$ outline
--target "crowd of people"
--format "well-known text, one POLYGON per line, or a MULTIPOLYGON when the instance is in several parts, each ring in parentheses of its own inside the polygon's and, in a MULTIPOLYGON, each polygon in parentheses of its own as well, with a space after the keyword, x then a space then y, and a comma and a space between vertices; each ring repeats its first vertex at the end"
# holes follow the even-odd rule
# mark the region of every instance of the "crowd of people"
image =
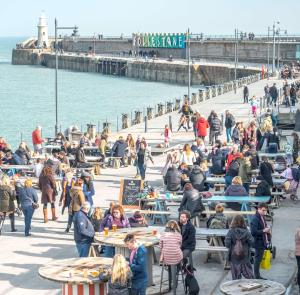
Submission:
MULTIPOLYGON (((206 227, 212 229, 230 229, 223 240, 224 246, 228 248, 228 258, 233 279, 248 278, 264 279, 260 273, 260 266, 264 252, 271 245, 271 229, 264 216, 269 212, 269 204, 262 203, 256 204, 256 212, 248 226, 241 213, 241 204, 234 202, 226 203, 227 207, 237 213, 231 220, 226 217, 223 204, 210 204, 210 209, 216 212, 207 218, 202 200, 212 195, 216 190, 215 185, 206 180, 211 176, 225 178, 224 196, 248 196, 252 193, 257 196, 268 196, 272 199, 272 192, 278 189, 274 186, 272 174, 276 172, 289 184, 281 189, 296 194, 300 179, 299 136, 296 132, 292 133, 293 141, 282 142, 277 130, 277 119, 272 107, 278 103, 279 92, 275 84, 271 87, 265 86, 265 95, 269 109, 257 121, 257 101, 254 95, 249 100, 249 88, 245 86, 243 92, 244 103, 250 103, 252 118, 248 123, 239 120, 227 109, 221 119, 213 109, 207 118, 197 110, 193 110, 187 99, 179 111, 181 115, 177 133, 183 127, 186 131, 193 130, 193 142, 184 144, 183 149, 170 152, 161 171, 166 192, 182 192, 183 197, 178 209, 179 219, 167 221, 164 232, 159 236, 160 263, 168 267, 170 287, 175 288, 178 268, 184 268, 189 264, 193 266, 192 256, 196 246, 196 231, 193 220, 197 217, 206 218, 206 227), (283 148, 286 156, 275 156, 275 161, 269 161, 267 156, 259 157, 259 152, 276 154, 283 148), (253 247, 255 251, 253 269, 251 261, 253 247), (251 193, 251 185, 255 185, 255 191, 251 193)), ((84 133, 75 147, 61 132, 52 142, 57 148, 53 149, 51 154, 41 160, 44 140, 39 125, 32 134, 33 153, 23 141, 14 152, 4 138, 0 138, 0 165, 27 165, 31 163, 35 165, 35 175, 38 179, 37 186, 41 192, 40 202, 34 184, 33 178, 27 177, 24 182, 19 174, 9 170, 1 174, 0 185, 0 233, 7 215, 10 220, 12 232, 16 231, 15 222, 15 213, 18 208, 24 213, 24 233, 26 237, 30 236, 32 216, 41 202, 43 211, 44 223, 48 222, 48 206, 50 206, 52 220, 57 221, 57 201, 62 210, 68 214, 66 233, 74 226, 74 239, 79 257, 88 257, 95 233, 118 228, 147 227, 148 223, 145 216, 138 210, 130 217, 126 215, 123 206, 112 202, 106 211, 94 206, 95 189, 92 175, 84 170, 90 167, 90 163, 86 160, 85 147, 93 146, 98 149, 103 167, 114 157, 120 158, 122 168, 131 165, 136 166, 136 177, 146 180, 146 171, 149 161, 153 162, 150 148, 145 138, 138 136, 136 141, 130 133, 125 140, 121 135, 113 144, 109 144, 107 131, 91 139, 88 133, 84 133), (57 191, 57 181, 61 182, 61 190, 57 191), (82 169, 79 175, 73 168, 82 169)), ((129 265, 122 255, 116 254, 114 246, 102 246, 97 249, 99 255, 106 257, 113 257, 112 274, 108 279, 109 294, 130 294, 145 294, 148 283, 147 266, 147 248, 138 244, 135 235, 128 234, 123 241, 130 251, 129 265)), ((298 85, 285 83, 283 89, 284 103, 294 105, 297 101, 298 85)), ((166 124, 163 133, 164 147, 168 148, 172 139, 171 127, 166 124)), ((296 254, 299 267, 300 233, 296 233, 296 254)), ((281 198, 286 198, 283 191, 281 198)))

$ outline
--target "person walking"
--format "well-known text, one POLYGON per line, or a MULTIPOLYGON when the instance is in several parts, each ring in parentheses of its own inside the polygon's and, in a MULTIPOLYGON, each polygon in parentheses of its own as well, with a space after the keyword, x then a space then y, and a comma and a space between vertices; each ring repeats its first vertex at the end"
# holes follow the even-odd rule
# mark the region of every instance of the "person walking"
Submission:
POLYGON ((295 255, 297 263, 297 282, 299 289, 299 293, 300 291, 300 228, 298 228, 295 234, 295 255))
POLYGON ((38 154, 42 154, 42 144, 44 141, 41 136, 41 126, 37 126, 35 130, 32 133, 32 141, 34 148, 34 152, 38 154))
POLYGON ((93 182, 90 174, 84 171, 81 176, 81 178, 83 181, 83 190, 82 188, 85 198, 85 200, 89 202, 92 208, 93 206, 93 198, 91 198, 95 195, 95 191, 93 182))
POLYGON ((137 166, 142 180, 145 180, 146 171, 149 161, 151 161, 153 165, 154 163, 153 158, 152 158, 150 150, 147 148, 145 143, 143 142, 141 142, 139 150, 137 153, 136 164, 137 166))
POLYGON ((94 228, 88 216, 88 212, 90 211, 90 206, 89 202, 84 202, 82 205, 81 209, 74 215, 74 238, 79 256, 80 257, 88 257, 90 247, 93 240, 93 238, 95 234, 94 228))
POLYGON ((193 114, 193 111, 189 104, 189 102, 187 99, 182 106, 182 107, 179 112, 180 113, 181 113, 185 116, 187 123, 187 128, 189 129, 191 128, 189 124, 190 124, 190 115, 193 114))
POLYGON ((6 216, 8 215, 10 220, 11 228, 11 232, 15 232, 17 231, 15 227, 15 214, 14 216, 15 206, 14 201, 16 200, 15 195, 12 190, 9 177, 7 175, 3 175, 1 180, 0 181, 0 236, 1 234, 2 229, 6 216))
POLYGON ((39 178, 39 189, 41 190, 42 194, 41 198, 41 202, 43 205, 44 224, 48 222, 48 215, 47 204, 50 203, 51 205, 52 219, 53 221, 57 220, 55 209, 55 201, 57 193, 55 180, 54 177, 52 168, 49 166, 45 166, 42 171, 39 178))
POLYGON ((127 234, 124 240, 125 244, 130 251, 129 261, 129 265, 132 273, 131 284, 131 295, 146 295, 146 291, 148 283, 147 264, 147 249, 142 245, 138 245, 135 236, 131 234, 127 234))
POLYGON ((111 275, 108 282, 108 291, 107 295, 129 295, 130 280, 132 275, 131 272, 130 267, 129 267, 127 262, 123 255, 117 253, 114 257, 112 265, 111 274, 111 275))
POLYGON ((196 126, 197 136, 200 138, 204 141, 206 136, 207 136, 207 130, 209 127, 208 121, 203 117, 205 116, 200 115, 200 116, 196 123, 195 128, 196 126))
POLYGON ((208 121, 210 128, 209 141, 211 145, 215 145, 214 144, 218 139, 218 135, 219 137, 222 133, 222 123, 217 114, 215 113, 217 112, 212 111, 210 117, 209 115, 208 121))
POLYGON ((38 197, 36 191, 32 186, 32 180, 29 178, 25 180, 24 187, 20 184, 16 184, 16 190, 18 194, 22 210, 24 215, 25 231, 25 236, 30 236, 31 222, 34 211, 38 206, 38 197))
POLYGON ((124 141, 123 136, 120 136, 119 138, 114 144, 112 148, 112 153, 114 157, 120 157, 121 159, 121 167, 124 167, 128 165, 125 165, 125 153, 128 146, 126 142, 124 141))
POLYGON ((236 215, 233 219, 231 223, 229 231, 225 238, 225 247, 228 248, 228 260, 230 264, 231 272, 232 276, 232 280, 238 280, 242 278, 242 276, 248 279, 253 279, 253 273, 252 266, 250 262, 251 253, 250 249, 253 245, 254 240, 251 234, 247 228, 245 221, 242 215, 236 215))
POLYGON ((228 111, 230 110, 226 110, 225 113, 225 123, 226 133, 227 143, 231 141, 232 128, 235 126, 235 119, 233 115, 228 111))
POLYGON ((251 233, 254 238, 255 257, 254 262, 254 275, 255 279, 263 279, 260 274, 260 265, 263 257, 264 251, 267 247, 269 242, 269 236, 271 232, 270 228, 269 228, 265 219, 265 216, 267 212, 267 204, 263 203, 259 203, 257 209, 256 213, 253 217, 250 224, 251 232, 251 233))
POLYGON ((275 103, 274 104, 275 108, 276 106, 276 105, 278 97, 278 90, 276 86, 276 83, 274 83, 273 86, 270 87, 269 91, 271 98, 271 104, 275 103))
POLYGON ((244 103, 248 103, 249 93, 249 89, 247 85, 244 85, 243 92, 244 103))

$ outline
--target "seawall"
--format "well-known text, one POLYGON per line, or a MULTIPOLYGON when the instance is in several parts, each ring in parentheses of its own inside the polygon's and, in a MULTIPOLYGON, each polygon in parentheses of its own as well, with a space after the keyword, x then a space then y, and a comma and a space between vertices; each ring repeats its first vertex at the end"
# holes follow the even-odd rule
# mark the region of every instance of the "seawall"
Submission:
MULTIPOLYGON (((68 70, 83 72, 88 72, 99 73, 107 75, 125 76, 131 78, 149 81, 172 83, 184 85, 188 85, 188 64, 184 61, 174 61, 170 62, 158 59, 154 60, 137 59, 121 57, 111 57, 96 55, 97 56, 82 54, 63 53, 58 55, 58 68, 68 70)), ((228 64, 209 64, 193 63, 191 66, 191 84, 196 85, 211 85, 222 84, 234 79, 234 69, 232 65, 228 64)), ((51 68, 55 68, 55 55, 49 51, 44 51, 37 49, 14 49, 12 53, 12 64, 17 65, 39 65, 51 68)), ((245 77, 259 72, 258 68, 247 68, 239 67, 237 70, 237 78, 245 77)))

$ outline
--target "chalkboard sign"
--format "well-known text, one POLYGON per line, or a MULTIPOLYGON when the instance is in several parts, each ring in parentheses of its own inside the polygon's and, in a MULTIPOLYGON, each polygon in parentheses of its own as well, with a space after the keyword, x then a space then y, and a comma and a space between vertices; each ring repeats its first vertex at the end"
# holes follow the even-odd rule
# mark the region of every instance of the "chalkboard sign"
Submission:
POLYGON ((120 192, 119 199, 119 203, 125 207, 126 208, 135 208, 139 209, 140 208, 139 204, 139 200, 138 196, 143 186, 143 182, 142 180, 134 179, 121 179, 120 192))

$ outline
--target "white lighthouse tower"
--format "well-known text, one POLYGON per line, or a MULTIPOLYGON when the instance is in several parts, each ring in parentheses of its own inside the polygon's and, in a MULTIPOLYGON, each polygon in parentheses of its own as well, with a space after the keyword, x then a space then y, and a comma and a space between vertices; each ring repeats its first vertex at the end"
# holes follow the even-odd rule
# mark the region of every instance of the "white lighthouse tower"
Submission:
POLYGON ((38 29, 38 47, 41 48, 45 46, 48 47, 49 43, 48 36, 48 28, 47 19, 43 10, 40 17, 39 16, 38 29))

